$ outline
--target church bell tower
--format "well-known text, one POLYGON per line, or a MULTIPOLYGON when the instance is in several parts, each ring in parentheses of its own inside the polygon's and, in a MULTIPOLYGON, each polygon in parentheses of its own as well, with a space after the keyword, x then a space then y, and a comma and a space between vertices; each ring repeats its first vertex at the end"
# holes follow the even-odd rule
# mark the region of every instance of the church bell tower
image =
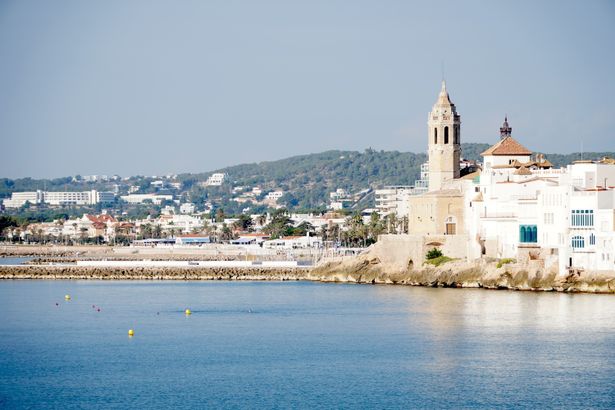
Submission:
POLYGON ((429 185, 429 191, 435 191, 443 189, 444 182, 460 177, 460 155, 461 151, 460 144, 460 116, 457 114, 455 106, 450 99, 446 87, 445 81, 442 81, 442 87, 437 100, 429 114, 428 121, 428 139, 429 185))

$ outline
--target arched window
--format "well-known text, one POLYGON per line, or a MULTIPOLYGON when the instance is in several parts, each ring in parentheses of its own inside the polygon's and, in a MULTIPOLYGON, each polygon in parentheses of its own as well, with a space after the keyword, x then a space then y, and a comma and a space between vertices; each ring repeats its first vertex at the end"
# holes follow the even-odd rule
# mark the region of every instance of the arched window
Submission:
POLYGON ((434 144, 437 144, 438 142, 438 129, 436 128, 434 128, 434 144))
POLYGON ((595 245, 596 241, 595 235, 592 232, 589 237, 589 244, 591 245, 595 245))
POLYGON ((526 239, 526 228, 523 226, 521 226, 520 231, 520 236, 519 241, 522 243, 527 242, 526 239))
POLYGON ((520 225, 519 230, 519 243, 537 243, 537 225, 520 225))
POLYGON ((459 127, 457 124, 454 128, 454 142, 455 144, 459 144, 459 127))
POLYGON ((583 236, 577 235, 578 236, 573 236, 572 239, 571 243, 573 248, 583 248, 585 247, 585 243, 584 238, 583 236))
POLYGON ((449 142, 449 130, 447 125, 444 129, 444 144, 448 144, 449 142))

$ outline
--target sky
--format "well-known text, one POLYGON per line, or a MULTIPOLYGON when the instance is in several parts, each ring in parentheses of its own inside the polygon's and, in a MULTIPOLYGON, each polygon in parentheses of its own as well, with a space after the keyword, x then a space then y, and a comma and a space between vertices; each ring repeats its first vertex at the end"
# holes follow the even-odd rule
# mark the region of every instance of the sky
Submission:
POLYGON ((95 1, 0 0, 0 177, 56 177, 80 174, 161 175, 189 172, 205 172, 240 163, 265 161, 328 150, 390 150, 424 152, 427 148, 427 116, 439 93, 442 77, 462 119, 461 142, 497 143, 503 116, 508 115, 514 138, 532 150, 546 152, 615 151, 615 2, 611 1, 334 1, 204 1, 107 0, 95 1))

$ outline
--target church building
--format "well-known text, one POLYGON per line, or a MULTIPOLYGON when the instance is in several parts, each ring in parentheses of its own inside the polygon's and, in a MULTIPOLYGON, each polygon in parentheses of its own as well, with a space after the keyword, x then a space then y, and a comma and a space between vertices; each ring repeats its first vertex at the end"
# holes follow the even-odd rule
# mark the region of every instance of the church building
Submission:
POLYGON ((429 186, 426 194, 409 197, 409 234, 442 234, 451 235, 464 233, 464 199, 460 183, 461 135, 461 120, 455 106, 452 102, 446 88, 446 84, 443 80, 441 90, 435 103, 428 117, 428 146, 429 186))
POLYGON ((499 140, 481 154, 483 159, 482 166, 478 171, 461 169, 461 119, 444 83, 428 117, 428 143, 429 185, 427 193, 408 197, 408 235, 405 239, 411 248, 412 260, 422 260, 427 250, 438 247, 449 257, 470 260, 486 257, 499 259, 513 258, 546 271, 564 275, 574 270, 615 271, 615 160, 607 158, 599 160, 582 160, 561 168, 556 168, 541 154, 535 154, 513 138, 507 116, 500 130, 499 140))

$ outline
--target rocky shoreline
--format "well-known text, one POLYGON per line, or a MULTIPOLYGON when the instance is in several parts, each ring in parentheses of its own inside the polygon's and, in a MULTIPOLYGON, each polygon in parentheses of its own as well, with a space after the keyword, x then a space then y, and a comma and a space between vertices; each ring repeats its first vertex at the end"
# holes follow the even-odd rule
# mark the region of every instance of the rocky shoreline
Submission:
POLYGON ((592 275, 588 276, 572 274, 565 278, 517 269, 511 266, 492 272, 486 266, 452 263, 447 266, 393 273, 385 273, 380 270, 378 264, 367 261, 353 260, 352 266, 342 263, 328 263, 315 268, 274 268, 252 267, 240 268, 218 267, 95 267, 43 265, 0 266, 0 279, 7 280, 176 280, 307 281, 367 284, 385 284, 432 287, 501 289, 531 291, 554 291, 575 293, 579 292, 615 294, 615 278, 592 275))

